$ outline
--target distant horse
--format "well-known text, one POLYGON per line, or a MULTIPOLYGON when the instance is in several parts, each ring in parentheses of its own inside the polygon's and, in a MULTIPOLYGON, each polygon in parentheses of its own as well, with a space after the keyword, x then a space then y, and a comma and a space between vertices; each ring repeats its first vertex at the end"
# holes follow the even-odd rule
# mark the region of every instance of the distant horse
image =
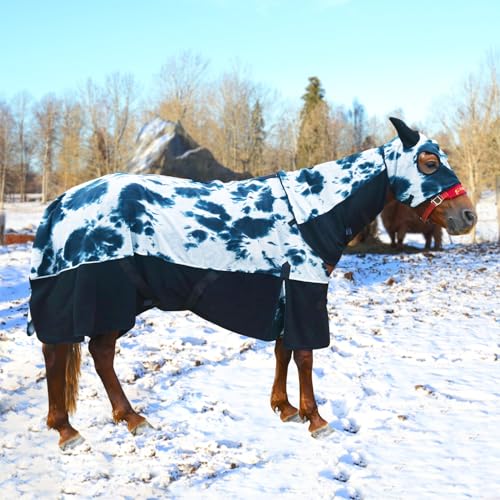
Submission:
POLYGON ((125 395, 113 367, 116 339, 133 327, 136 315, 155 306, 163 310, 189 310, 229 330, 264 340, 275 340, 276 368, 270 403, 284 421, 307 420, 313 437, 329 431, 328 423, 319 415, 312 384, 313 350, 328 346, 330 340, 327 310, 328 277, 350 239, 382 211, 388 190, 422 216, 447 229, 450 234, 465 234, 477 221, 471 202, 438 145, 396 118, 390 118, 399 136, 384 145, 335 161, 292 172, 279 172, 273 176, 226 183, 218 182, 203 183, 153 175, 113 174, 70 189, 46 209, 34 242, 30 280, 32 288, 29 331, 35 330, 43 344, 49 399, 48 426, 60 432, 59 446, 64 449, 82 440, 77 430, 72 427, 67 416, 76 409, 81 341, 90 336, 89 349, 110 400, 115 421, 125 421, 133 434, 149 426, 145 418, 134 411, 125 395), (286 388, 287 371, 292 354, 299 370, 300 402, 298 409, 289 403, 286 388))
POLYGON ((382 222, 391 240, 391 246, 402 251, 404 239, 407 233, 415 233, 422 234, 425 239, 425 250, 431 249, 432 240, 434 240, 434 249, 438 250, 442 249, 442 228, 437 224, 427 221, 422 220, 410 207, 393 199, 385 205, 381 215, 382 222))

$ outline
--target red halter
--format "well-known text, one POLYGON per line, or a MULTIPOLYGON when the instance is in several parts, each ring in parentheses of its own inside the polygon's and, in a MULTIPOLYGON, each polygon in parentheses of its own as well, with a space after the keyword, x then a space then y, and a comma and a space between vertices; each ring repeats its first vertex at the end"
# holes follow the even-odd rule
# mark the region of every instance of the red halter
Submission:
POLYGON ((444 200, 449 199, 453 199, 462 195, 466 194, 465 188, 460 184, 456 184, 456 185, 441 193, 432 199, 421 217, 422 222, 426 222, 431 214, 435 208, 441 204, 444 200))

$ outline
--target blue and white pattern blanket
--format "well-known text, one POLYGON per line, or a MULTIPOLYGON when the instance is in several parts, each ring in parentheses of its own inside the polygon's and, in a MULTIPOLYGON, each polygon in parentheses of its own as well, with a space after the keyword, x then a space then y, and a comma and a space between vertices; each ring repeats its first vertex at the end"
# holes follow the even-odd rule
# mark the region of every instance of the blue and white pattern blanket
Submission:
POLYGON ((285 261, 291 265, 289 279, 326 284, 329 277, 322 259, 302 238, 297 226, 330 210, 360 187, 384 166, 377 150, 370 150, 356 159, 365 163, 368 168, 352 170, 349 162, 331 162, 295 172, 280 172, 277 176, 225 183, 217 181, 205 183, 153 175, 112 174, 70 189, 48 207, 38 231, 33 253, 30 279, 52 276, 81 265, 122 258, 136 254, 159 257, 169 262, 204 269, 251 273, 263 273, 279 276, 285 261))

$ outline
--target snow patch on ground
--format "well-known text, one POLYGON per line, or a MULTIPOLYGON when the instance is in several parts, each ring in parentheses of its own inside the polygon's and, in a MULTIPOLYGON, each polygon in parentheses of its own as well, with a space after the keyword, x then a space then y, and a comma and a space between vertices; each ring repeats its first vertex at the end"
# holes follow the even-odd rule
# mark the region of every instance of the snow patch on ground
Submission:
MULTIPOLYGON (((315 352, 314 381, 320 412, 335 431, 325 439, 311 439, 305 424, 281 422, 268 403, 274 372, 273 345, 240 336, 208 323, 188 312, 168 313, 152 310, 139 317, 135 329, 119 341, 116 370, 133 405, 146 416, 155 428, 136 438, 112 421, 110 405, 85 347, 78 409, 72 421, 87 441, 69 453, 59 452, 56 433, 45 428, 47 405, 45 370, 38 340, 25 334, 29 290, 28 283, 30 244, 0 248, 0 486, 3 498, 244 498, 340 498, 428 499, 497 498, 500 487, 500 254, 497 244, 450 245, 446 251, 393 255, 344 255, 332 276, 329 297, 331 347, 315 352)), ((292 361, 289 378, 290 402, 298 404, 298 382, 292 361)))

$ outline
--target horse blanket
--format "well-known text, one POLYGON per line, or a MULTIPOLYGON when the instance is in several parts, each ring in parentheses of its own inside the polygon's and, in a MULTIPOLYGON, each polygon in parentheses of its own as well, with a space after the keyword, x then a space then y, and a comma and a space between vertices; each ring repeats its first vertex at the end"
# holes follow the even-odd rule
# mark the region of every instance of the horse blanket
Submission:
POLYGON ((36 235, 32 258, 30 279, 32 291, 30 310, 36 335, 45 343, 75 342, 116 329, 125 332, 134 326, 136 314, 155 306, 165 310, 190 310, 215 323, 241 334, 265 340, 273 340, 282 334, 286 347, 294 349, 313 349, 327 346, 329 342, 328 314, 326 310, 328 275, 325 263, 335 265, 349 240, 381 211, 385 199, 388 180, 381 149, 372 149, 348 158, 293 172, 280 172, 273 176, 226 183, 215 181, 209 183, 152 175, 112 174, 70 189, 47 208, 36 235))
POLYGON ((30 303, 31 324, 40 340, 47 343, 75 342, 113 330, 124 333, 134 326, 136 315, 153 306, 166 310, 190 310, 210 321, 241 334, 265 340, 273 340, 282 334, 286 348, 294 349, 314 349, 329 345, 328 315, 326 310, 328 278, 326 264, 335 265, 348 242, 383 209, 389 184, 396 199, 413 207, 457 184, 458 180, 438 145, 396 119, 391 119, 400 136, 386 144, 342 159, 293 172, 281 172, 269 177, 224 183, 216 181, 205 183, 167 177, 113 174, 70 189, 49 205, 39 226, 34 244, 30 279, 32 291, 30 303), (417 169, 417 157, 422 150, 438 155, 441 167, 430 176, 417 169))
POLYGON ((30 310, 38 337, 46 343, 75 342, 113 330, 125 332, 134 325, 136 314, 154 306, 167 310, 188 309, 211 321, 239 333, 267 340, 283 335, 285 346, 291 349, 311 349, 328 346, 329 341, 328 318, 326 308, 327 282, 326 263, 335 265, 348 241, 382 210, 389 184, 396 199, 414 207, 460 183, 438 145, 396 118, 391 118, 399 137, 382 146, 338 160, 295 172, 281 172, 271 177, 224 184, 216 182, 206 184, 153 176, 112 175, 74 188, 61 196, 48 207, 37 232, 32 259, 30 310), (438 157, 439 165, 432 173, 421 171, 417 159, 424 150, 438 157))

